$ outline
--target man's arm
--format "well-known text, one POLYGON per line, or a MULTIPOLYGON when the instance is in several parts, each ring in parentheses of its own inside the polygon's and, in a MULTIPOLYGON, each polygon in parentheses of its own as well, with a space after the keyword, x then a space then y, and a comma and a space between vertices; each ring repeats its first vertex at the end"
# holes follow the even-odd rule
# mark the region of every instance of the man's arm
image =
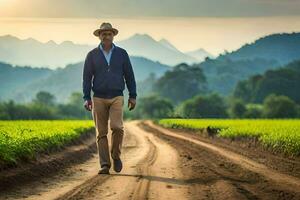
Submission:
POLYGON ((129 98, 134 98, 135 100, 137 95, 136 90, 136 83, 134 74, 133 70, 128 53, 125 50, 125 61, 124 72, 126 84, 127 88, 129 92, 129 98))
POLYGON ((83 99, 86 100, 91 100, 91 95, 92 79, 93 75, 92 68, 92 60, 91 53, 89 52, 86 57, 84 64, 83 73, 83 79, 82 83, 83 93, 83 99))

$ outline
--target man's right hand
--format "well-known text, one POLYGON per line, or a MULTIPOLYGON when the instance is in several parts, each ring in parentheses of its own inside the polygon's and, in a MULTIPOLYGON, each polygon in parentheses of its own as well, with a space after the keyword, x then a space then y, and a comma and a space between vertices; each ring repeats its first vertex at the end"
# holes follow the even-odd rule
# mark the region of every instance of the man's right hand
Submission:
POLYGON ((86 110, 91 111, 92 109, 92 101, 91 100, 87 100, 84 102, 84 106, 86 110))

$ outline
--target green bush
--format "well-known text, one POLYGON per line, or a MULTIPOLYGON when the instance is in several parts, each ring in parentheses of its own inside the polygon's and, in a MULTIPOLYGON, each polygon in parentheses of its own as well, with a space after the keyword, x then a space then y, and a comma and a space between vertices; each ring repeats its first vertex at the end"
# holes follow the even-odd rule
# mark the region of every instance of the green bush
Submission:
POLYGON ((263 116, 267 118, 295 118, 297 115, 297 104, 287 96, 271 94, 265 98, 263 105, 264 107, 263 112, 263 116))

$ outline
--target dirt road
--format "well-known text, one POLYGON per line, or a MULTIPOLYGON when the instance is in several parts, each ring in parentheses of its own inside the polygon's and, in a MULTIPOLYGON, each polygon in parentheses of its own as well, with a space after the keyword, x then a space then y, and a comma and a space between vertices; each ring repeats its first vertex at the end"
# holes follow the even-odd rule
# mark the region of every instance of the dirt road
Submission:
POLYGON ((97 154, 83 163, 71 166, 53 176, 34 181, 0 194, 0 199, 125 199, 225 199, 300 199, 300 181, 298 177, 286 174, 270 168, 247 157, 219 146, 208 143, 184 133, 177 132, 154 125, 151 121, 131 121, 125 123, 125 135, 122 156, 124 167, 121 173, 116 173, 111 169, 111 175, 97 175, 99 164, 97 154))

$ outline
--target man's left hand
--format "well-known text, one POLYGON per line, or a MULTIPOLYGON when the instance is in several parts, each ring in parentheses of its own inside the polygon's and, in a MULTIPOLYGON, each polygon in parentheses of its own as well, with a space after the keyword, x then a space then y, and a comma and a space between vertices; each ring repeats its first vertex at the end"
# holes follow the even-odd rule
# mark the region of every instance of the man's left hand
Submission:
POLYGON ((132 98, 129 98, 128 101, 128 107, 130 111, 134 109, 136 104, 136 99, 132 98))

